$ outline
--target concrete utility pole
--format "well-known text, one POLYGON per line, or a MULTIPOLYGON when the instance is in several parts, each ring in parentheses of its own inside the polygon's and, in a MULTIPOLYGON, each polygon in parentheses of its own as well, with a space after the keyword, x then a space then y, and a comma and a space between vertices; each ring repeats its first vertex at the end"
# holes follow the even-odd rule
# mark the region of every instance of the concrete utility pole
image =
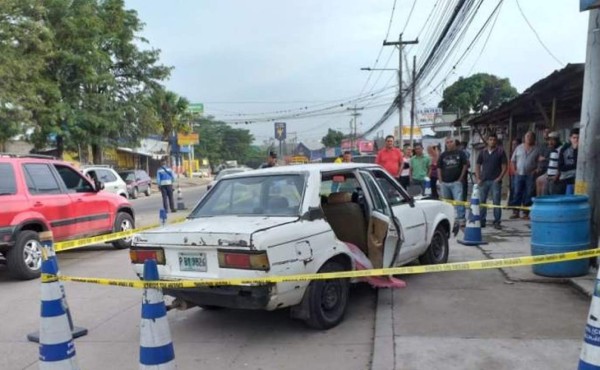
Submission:
POLYGON ((587 39, 587 47, 583 89, 582 109, 580 123, 580 134, 575 189, 576 194, 588 194, 591 208, 591 247, 595 248, 598 244, 600 221, 600 195, 598 191, 600 187, 600 174, 597 160, 600 156, 600 9, 594 9, 589 12, 589 23, 587 39))
POLYGON ((346 108, 349 110, 354 112, 351 115, 353 118, 351 130, 350 134, 351 138, 351 150, 354 150, 355 146, 356 139, 357 133, 357 118, 362 114, 357 112, 362 109, 363 111, 364 107, 357 108, 355 104, 354 108, 346 108))
POLYGON ((414 145, 414 134, 413 132, 415 124, 415 105, 416 83, 416 54, 413 58, 412 84, 412 95, 411 114, 410 137, 410 143, 411 149, 414 145))
POLYGON ((399 34, 399 41, 393 41, 389 42, 386 40, 382 41, 384 46, 397 46, 399 51, 399 65, 398 74, 399 92, 398 90, 399 98, 398 104, 399 116, 399 124, 398 139, 399 145, 401 148, 402 140, 402 129, 403 117, 402 119, 403 111, 403 103, 404 105, 402 82, 402 73, 403 65, 402 67, 403 50, 403 46, 409 44, 418 44, 418 39, 410 41, 402 41, 402 34, 399 34))

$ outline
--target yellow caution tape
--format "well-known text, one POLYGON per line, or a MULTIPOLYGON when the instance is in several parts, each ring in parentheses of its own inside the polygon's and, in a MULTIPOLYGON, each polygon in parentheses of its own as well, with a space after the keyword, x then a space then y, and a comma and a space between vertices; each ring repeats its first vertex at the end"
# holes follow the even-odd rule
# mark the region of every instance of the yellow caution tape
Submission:
MULTIPOLYGON (((142 231, 156 228, 160 226, 160 223, 124 231, 91 237, 54 243, 54 248, 56 252, 61 252, 101 243, 108 242, 130 237, 142 231)), ((184 221, 186 217, 182 217, 170 222, 175 223, 184 221)))
MULTIPOLYGON (((192 288, 206 286, 245 285, 256 285, 289 282, 320 280, 339 278, 354 278, 410 274, 456 271, 466 271, 525 266, 573 260, 600 256, 600 249, 589 249, 589 250, 534 256, 528 256, 499 259, 485 260, 451 263, 436 265, 414 266, 365 270, 306 274, 252 278, 214 279, 184 280, 174 281, 148 281, 117 279, 91 278, 58 275, 59 280, 84 283, 135 288, 152 288, 159 289, 192 288)), ((55 279, 57 275, 42 274, 42 283, 51 279, 55 279)))
MULTIPOLYGON (((532 207, 518 206, 511 206, 495 205, 488 203, 482 203, 478 206, 482 207, 489 208, 512 209, 530 211, 532 207)), ((454 205, 462 205, 467 207, 471 207, 471 202, 454 200, 450 199, 440 198, 440 200, 448 203, 454 205)))

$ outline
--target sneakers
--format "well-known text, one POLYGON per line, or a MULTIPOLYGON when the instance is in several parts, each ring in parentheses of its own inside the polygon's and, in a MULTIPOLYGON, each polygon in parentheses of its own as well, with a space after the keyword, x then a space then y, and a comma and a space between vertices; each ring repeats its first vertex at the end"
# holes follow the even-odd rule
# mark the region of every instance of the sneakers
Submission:
POLYGON ((529 214, 524 214, 522 217, 523 220, 530 220, 529 214))
POLYGON ((499 222, 495 223, 497 222, 494 222, 493 227, 497 230, 502 230, 502 227, 500 223, 499 222))
POLYGON ((520 218, 519 213, 517 210, 516 212, 512 212, 514 213, 508 218, 511 219, 518 219, 520 218))
POLYGON ((481 219, 480 223, 480 227, 483 228, 487 227, 486 226, 486 221, 485 219, 481 219))

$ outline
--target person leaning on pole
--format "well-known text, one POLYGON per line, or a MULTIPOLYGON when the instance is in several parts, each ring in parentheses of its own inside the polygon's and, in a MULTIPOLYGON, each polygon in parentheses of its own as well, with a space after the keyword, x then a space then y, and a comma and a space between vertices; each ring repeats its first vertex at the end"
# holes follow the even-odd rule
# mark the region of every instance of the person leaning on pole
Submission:
POLYGON ((161 165, 157 171, 157 183, 162 196, 163 207, 167 213, 170 208, 171 212, 177 212, 174 206, 173 191, 173 184, 175 177, 171 168, 167 167, 167 162, 164 158, 161 162, 161 165))
MULTIPOLYGON (((498 146, 498 140, 496 134, 490 134, 487 139, 487 148, 480 152, 476 162, 475 171, 476 180, 479 186, 479 195, 481 204, 485 204, 490 190, 493 203, 496 207, 501 205, 501 196, 502 180, 507 170, 507 157, 502 147, 498 146)), ((493 208, 494 219, 493 224, 495 229, 501 229, 501 208, 497 207, 493 208)), ((480 215, 481 223, 482 228, 486 226, 486 221, 487 207, 482 207, 480 215)))
POLYGON ((456 220, 460 226, 465 226, 466 222, 465 215, 465 208, 463 203, 463 181, 467 174, 468 162, 464 151, 457 149, 455 139, 449 137, 445 139, 446 149, 439 157, 438 162, 438 178, 441 183, 442 198, 450 200, 459 201, 455 206, 457 216, 456 220))
POLYGON ((400 171, 403 165, 404 161, 402 152, 398 148, 394 147, 394 135, 388 135, 385 139, 385 147, 378 152, 375 163, 381 166, 392 176, 399 181, 400 171))

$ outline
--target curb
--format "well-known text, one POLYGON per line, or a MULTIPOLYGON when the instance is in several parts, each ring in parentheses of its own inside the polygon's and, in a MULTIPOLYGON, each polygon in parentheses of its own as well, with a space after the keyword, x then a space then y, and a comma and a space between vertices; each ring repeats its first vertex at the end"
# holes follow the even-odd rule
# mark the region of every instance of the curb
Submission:
POLYGON ((377 292, 377 305, 375 321, 374 339, 371 366, 371 370, 395 370, 395 351, 393 321, 393 289, 380 288, 377 292))

